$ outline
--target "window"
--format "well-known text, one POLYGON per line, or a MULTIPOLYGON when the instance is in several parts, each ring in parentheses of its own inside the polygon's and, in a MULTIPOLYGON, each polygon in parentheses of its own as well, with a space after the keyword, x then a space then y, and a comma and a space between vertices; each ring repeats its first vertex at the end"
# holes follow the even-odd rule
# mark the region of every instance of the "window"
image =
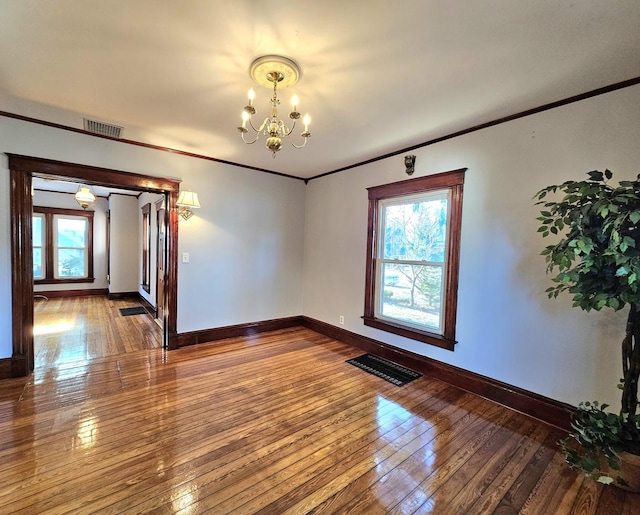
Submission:
POLYGON ((93 282, 93 212, 65 209, 34 207, 32 218, 33 273, 35 282, 41 284, 81 282, 93 282))
POLYGON ((385 185, 369 188, 369 213, 364 324, 369 326, 448 349, 453 350, 455 343, 455 331, 463 182, 466 169, 462 169, 385 185))
POLYGON ((151 219, 150 214, 151 206, 149 202, 141 208, 142 214, 142 280, 141 284, 143 289, 148 293, 150 292, 150 264, 151 256, 150 252, 151 240, 151 219))

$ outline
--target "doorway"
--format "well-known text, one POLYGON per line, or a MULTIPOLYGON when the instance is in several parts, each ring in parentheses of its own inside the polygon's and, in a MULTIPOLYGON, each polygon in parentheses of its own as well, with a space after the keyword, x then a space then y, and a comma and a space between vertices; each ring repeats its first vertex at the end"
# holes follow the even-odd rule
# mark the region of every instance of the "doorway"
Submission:
POLYGON ((9 160, 11 190, 10 194, 11 204, 10 208, 12 225, 11 238, 12 278, 12 377, 26 376, 34 369, 33 314, 33 263, 31 235, 32 231, 32 207, 31 188, 33 175, 64 180, 70 178, 80 180, 85 184, 152 192, 163 193, 168 201, 168 209, 164 210, 165 228, 165 253, 163 291, 163 311, 163 346, 168 349, 177 348, 177 247, 178 215, 175 207, 180 181, 114 170, 12 154, 8 154, 9 160))

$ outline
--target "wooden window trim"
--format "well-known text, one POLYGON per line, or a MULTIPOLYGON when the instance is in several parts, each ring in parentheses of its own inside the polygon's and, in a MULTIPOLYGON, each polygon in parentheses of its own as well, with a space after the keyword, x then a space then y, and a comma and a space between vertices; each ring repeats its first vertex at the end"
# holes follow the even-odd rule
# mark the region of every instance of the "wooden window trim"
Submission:
POLYGON ((88 211, 47 207, 33 206, 33 212, 44 214, 45 230, 45 277, 42 279, 34 279, 34 284, 62 284, 85 283, 91 283, 95 282, 94 274, 93 243, 93 229, 94 211, 88 211), (54 215, 82 216, 88 219, 87 254, 88 252, 87 277, 79 278, 54 278, 54 252, 53 229, 53 219, 54 215))
POLYGON ((365 325, 425 343, 454 351, 456 331, 457 299, 461 229, 463 187, 466 168, 446 172, 368 188, 369 205, 368 209, 367 244, 364 312, 363 320, 365 325), (444 330, 442 335, 421 330, 375 317, 375 292, 377 248, 378 243, 379 201, 384 199, 426 192, 439 189, 447 189, 451 190, 450 222, 448 243, 446 252, 447 272, 445 279, 445 287, 444 330))

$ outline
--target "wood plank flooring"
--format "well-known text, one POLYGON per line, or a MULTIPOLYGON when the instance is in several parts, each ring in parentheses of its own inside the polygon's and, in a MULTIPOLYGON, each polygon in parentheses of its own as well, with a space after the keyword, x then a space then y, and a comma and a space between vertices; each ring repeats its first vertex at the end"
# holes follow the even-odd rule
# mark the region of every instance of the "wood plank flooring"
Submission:
POLYGON ((149 314, 129 316, 121 316, 119 308, 140 307, 136 301, 127 299, 111 300, 101 296, 51 298, 47 300, 39 299, 34 300, 34 336, 35 366, 36 370, 66 364, 84 362, 101 357, 118 355, 143 349, 161 348, 162 332, 149 314))
POLYGON ((640 496, 596 484, 569 470, 557 450, 558 430, 477 396, 425 376, 399 388, 344 362, 362 352, 301 327, 175 350, 149 349, 61 364, 59 372, 0 382, 0 513, 237 513, 300 514, 304 513, 569 514, 640 514, 640 496))

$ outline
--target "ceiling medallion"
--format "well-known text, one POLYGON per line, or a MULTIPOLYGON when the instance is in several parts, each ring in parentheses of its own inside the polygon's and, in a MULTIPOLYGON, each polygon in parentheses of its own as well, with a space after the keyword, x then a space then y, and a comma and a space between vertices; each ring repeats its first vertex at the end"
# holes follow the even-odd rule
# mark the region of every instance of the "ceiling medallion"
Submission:
POLYGON ((252 115, 257 114, 253 102, 255 95, 253 89, 249 90, 248 96, 249 102, 244 108, 242 114, 242 125, 237 127, 243 141, 248 144, 253 144, 258 140, 261 134, 267 136, 266 147, 271 151, 273 158, 282 147, 282 140, 288 137, 290 144, 296 148, 304 148, 311 134, 308 129, 311 117, 307 114, 303 117, 304 129, 300 134, 303 139, 303 143, 298 145, 293 142, 291 135, 301 115, 298 111, 298 99, 295 94, 292 98, 293 110, 289 113, 289 117, 293 122, 290 128, 283 120, 278 118, 278 108, 280 101, 277 96, 277 87, 285 88, 295 85, 303 73, 297 63, 287 57, 276 55, 265 55, 254 60, 250 67, 250 74, 253 80, 259 85, 273 88, 273 94, 270 100, 271 106, 271 116, 264 119, 261 125, 257 128, 252 124, 252 115), (248 131, 247 122, 255 134, 255 138, 249 141, 244 137, 248 131))

